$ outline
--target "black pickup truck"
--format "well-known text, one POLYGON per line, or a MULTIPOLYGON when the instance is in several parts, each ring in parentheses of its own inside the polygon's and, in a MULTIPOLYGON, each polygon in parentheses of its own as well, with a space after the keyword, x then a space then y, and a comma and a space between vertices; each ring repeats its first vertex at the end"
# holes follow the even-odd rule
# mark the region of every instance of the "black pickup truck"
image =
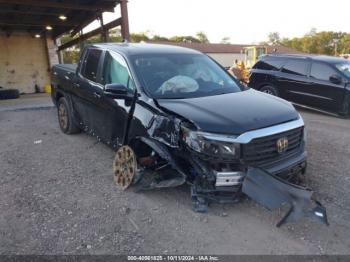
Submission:
MULTIPOLYGON (((61 130, 69 135, 84 130, 117 150, 114 166, 114 177, 116 184, 122 188, 132 186, 137 190, 176 186, 186 183, 190 184, 193 204, 196 211, 205 212, 209 202, 214 201, 224 203, 237 201, 243 193, 270 209, 274 209, 285 203, 291 204, 291 210, 280 223, 291 221, 310 214, 310 210, 304 210, 307 203, 311 201, 311 191, 294 183, 306 171, 305 133, 303 120, 290 103, 282 99, 253 90, 246 90, 218 64, 207 56, 194 50, 172 46, 151 44, 126 44, 97 44, 86 47, 83 51, 78 65, 55 65, 52 70, 52 98, 58 109, 58 117, 61 130)), ((326 222, 325 209, 317 202, 311 214, 326 222)))

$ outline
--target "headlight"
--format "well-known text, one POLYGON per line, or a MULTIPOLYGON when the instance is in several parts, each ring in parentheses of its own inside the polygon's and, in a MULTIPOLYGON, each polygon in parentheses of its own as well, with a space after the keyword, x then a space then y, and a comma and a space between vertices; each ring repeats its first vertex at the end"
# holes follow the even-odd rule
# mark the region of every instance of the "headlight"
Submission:
POLYGON ((182 135, 182 140, 192 149, 200 153, 212 156, 225 158, 238 159, 240 155, 240 144, 231 141, 236 137, 208 133, 196 131, 191 130, 185 127, 181 127, 182 135))

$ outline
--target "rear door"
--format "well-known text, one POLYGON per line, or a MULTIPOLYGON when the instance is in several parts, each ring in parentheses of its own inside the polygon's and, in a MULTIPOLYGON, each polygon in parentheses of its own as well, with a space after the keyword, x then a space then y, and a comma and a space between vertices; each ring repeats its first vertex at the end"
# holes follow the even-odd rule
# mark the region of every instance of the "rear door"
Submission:
POLYGON ((311 67, 310 76, 312 83, 309 88, 310 100, 312 102, 312 106, 320 109, 334 112, 338 112, 340 110, 343 103, 344 95, 344 82, 337 84, 330 82, 330 77, 334 75, 341 76, 334 68, 329 65, 325 63, 319 62, 313 62, 311 67))
POLYGON ((76 104, 76 110, 86 131, 96 136, 101 137, 104 132, 105 126, 103 114, 103 110, 101 110, 100 105, 102 101, 101 99, 103 95, 103 85, 100 84, 99 81, 100 74, 99 69, 101 67, 102 57, 102 50, 94 48, 89 48, 85 56, 83 61, 75 83, 77 101, 76 104))
POLYGON ((284 98, 295 103, 306 104, 308 103, 308 98, 307 91, 310 84, 310 81, 308 77, 308 73, 310 68, 310 60, 306 59, 288 59, 282 68, 280 72, 276 77, 276 81, 277 83, 278 89, 283 90, 284 98))

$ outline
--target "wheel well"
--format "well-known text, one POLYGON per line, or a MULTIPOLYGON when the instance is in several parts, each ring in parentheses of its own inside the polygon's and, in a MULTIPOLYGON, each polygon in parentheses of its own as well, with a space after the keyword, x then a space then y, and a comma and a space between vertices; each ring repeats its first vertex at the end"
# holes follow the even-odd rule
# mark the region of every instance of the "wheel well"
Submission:
POLYGON ((60 98, 64 97, 64 95, 60 92, 56 92, 55 100, 57 104, 57 102, 58 102, 60 98))
POLYGON ((152 153, 153 149, 148 145, 142 141, 138 138, 133 138, 128 144, 134 151, 137 157, 144 157, 148 156, 152 153))
POLYGON ((273 85, 266 83, 262 84, 261 86, 259 86, 258 90, 260 90, 264 87, 266 86, 270 86, 273 87, 273 85))

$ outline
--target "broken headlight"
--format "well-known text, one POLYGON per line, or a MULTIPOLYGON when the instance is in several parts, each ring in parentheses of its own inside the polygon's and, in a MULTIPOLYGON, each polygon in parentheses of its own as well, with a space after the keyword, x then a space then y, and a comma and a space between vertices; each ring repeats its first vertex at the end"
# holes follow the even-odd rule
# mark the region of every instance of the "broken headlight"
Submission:
POLYGON ((235 159, 238 159, 240 156, 240 144, 232 142, 236 138, 233 136, 222 135, 195 131, 191 130, 185 127, 181 127, 182 135, 182 139, 189 147, 197 152, 216 157, 235 159))

